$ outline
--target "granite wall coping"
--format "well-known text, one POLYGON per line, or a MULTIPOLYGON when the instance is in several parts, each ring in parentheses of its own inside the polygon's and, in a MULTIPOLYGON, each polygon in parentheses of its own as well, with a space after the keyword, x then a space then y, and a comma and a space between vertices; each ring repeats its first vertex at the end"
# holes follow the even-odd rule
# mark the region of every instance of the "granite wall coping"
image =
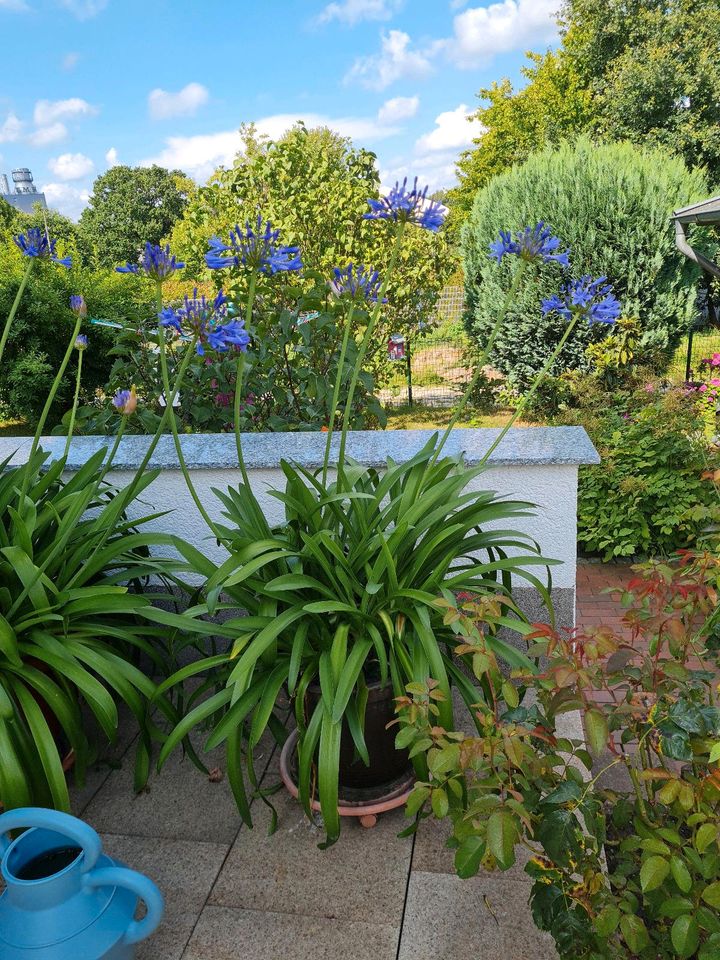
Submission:
MULTIPOLYGON (((547 465, 588 465, 600 463, 600 458, 584 428, 575 426, 512 428, 489 457, 487 467, 501 467, 547 465)), ((309 468, 322 466, 326 437, 320 432, 244 434, 242 440, 247 469, 269 469, 278 467, 281 458, 309 468)), ((353 431, 348 434, 347 455, 369 466, 383 466, 389 458, 401 462, 411 458, 429 441, 435 430, 389 430, 385 431, 353 431)), ((199 470, 237 469, 235 440, 233 434, 194 434, 180 437, 188 468, 199 470)), ((466 429, 454 429, 444 448, 447 454, 456 455, 462 453, 468 466, 479 463, 500 431, 488 428, 466 429)), ((151 437, 130 435, 122 438, 113 466, 113 470, 134 470, 140 465, 148 448, 151 437)), ((77 470, 98 450, 112 446, 113 438, 102 436, 73 437, 67 463, 67 470, 77 470)), ((177 470, 179 466, 172 436, 161 436, 148 467, 177 470)), ((0 438, 0 463, 11 457, 10 464, 24 463, 30 449, 31 438, 0 438)), ((66 437, 58 436, 42 437, 41 446, 54 459, 63 455, 66 437)), ((332 443, 332 459, 336 459, 340 438, 334 435, 332 443)))

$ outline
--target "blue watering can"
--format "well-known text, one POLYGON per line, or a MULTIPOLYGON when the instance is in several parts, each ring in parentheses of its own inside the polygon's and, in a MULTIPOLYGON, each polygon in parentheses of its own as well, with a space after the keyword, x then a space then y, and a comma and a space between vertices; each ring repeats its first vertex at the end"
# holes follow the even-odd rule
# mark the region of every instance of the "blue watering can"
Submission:
POLYGON ((6 888, 0 897, 0 960, 131 960, 135 955, 135 944, 149 936, 160 923, 164 907, 162 894, 150 879, 119 864, 103 853, 100 837, 88 824, 65 813, 39 808, 20 808, 0 815, 0 869, 6 888), (138 921, 133 918, 140 898, 148 908, 145 917, 138 921), (29 828, 11 842, 7 833, 22 828, 29 828))

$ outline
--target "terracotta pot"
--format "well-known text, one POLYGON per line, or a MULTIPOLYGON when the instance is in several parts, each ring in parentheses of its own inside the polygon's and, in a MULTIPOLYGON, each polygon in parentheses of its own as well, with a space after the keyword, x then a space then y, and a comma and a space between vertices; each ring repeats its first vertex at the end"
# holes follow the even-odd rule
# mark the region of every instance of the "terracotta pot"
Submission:
MULTIPOLYGON (((353 739, 346 722, 343 722, 339 767, 339 786, 354 789, 373 788, 393 782, 409 768, 408 750, 397 750, 394 743, 398 726, 386 727, 396 716, 392 684, 382 685, 378 682, 368 684, 368 700, 366 709, 364 733, 370 761, 369 767, 357 756, 353 739)), ((306 700, 309 716, 321 698, 320 686, 311 685, 307 691, 306 700)))

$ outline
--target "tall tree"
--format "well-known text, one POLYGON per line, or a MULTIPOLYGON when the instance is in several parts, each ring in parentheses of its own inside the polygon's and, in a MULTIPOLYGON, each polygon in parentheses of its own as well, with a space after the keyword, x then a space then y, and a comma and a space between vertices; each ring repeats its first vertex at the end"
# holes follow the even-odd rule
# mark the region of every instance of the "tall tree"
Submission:
POLYGON ((507 77, 480 91, 478 95, 483 104, 474 115, 486 129, 475 142, 475 147, 463 153, 458 163, 459 186, 451 191, 450 204, 452 222, 463 221, 469 213, 476 193, 491 177, 528 158, 533 152, 587 129, 592 119, 592 97, 577 71, 571 58, 561 50, 540 55, 528 53, 530 64, 521 70, 528 83, 517 91, 507 77))
POLYGON ((666 147, 682 157, 689 166, 705 166, 712 184, 720 181, 720 5, 717 0, 566 0, 562 16, 564 49, 593 96, 597 132, 605 138, 666 147))
POLYGON ((123 165, 113 167, 95 180, 89 204, 80 217, 79 226, 83 247, 99 265, 110 266, 123 261, 136 259, 145 242, 159 243, 169 235, 174 225, 182 215, 195 188, 191 180, 179 171, 170 171, 158 166, 131 168, 123 165))

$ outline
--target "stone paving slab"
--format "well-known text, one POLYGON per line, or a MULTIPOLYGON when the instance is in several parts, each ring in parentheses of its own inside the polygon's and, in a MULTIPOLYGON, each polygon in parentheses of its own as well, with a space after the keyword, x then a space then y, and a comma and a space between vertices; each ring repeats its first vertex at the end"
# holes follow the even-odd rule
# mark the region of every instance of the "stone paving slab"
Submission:
POLYGON ((527 901, 529 886, 488 874, 465 880, 445 874, 412 871, 410 879, 407 903, 398 960, 532 960, 558 960, 550 938, 536 930, 527 901))
MULTIPOLYGON (((120 769, 112 772, 85 810, 84 817, 97 831, 152 838, 185 839, 230 845, 234 841, 241 822, 229 785, 224 777, 219 783, 212 782, 178 749, 170 757, 159 774, 153 769, 146 789, 136 796, 133 791, 133 764, 132 751, 128 752, 120 769)), ((209 770, 216 766, 224 770, 224 750, 220 749, 206 754, 201 749, 201 740, 194 744, 209 770)), ((272 749, 268 744, 268 759, 272 749)))
POLYGON ((228 845, 156 838, 150 842, 145 838, 105 834, 103 838, 104 849, 111 856, 152 878, 161 890, 165 899, 165 916, 159 928, 151 938, 138 946, 135 960, 180 960, 183 952, 207 899, 209 892, 229 849, 228 845))
POLYGON ((254 829, 240 831, 210 896, 211 904, 248 910, 290 913, 333 920, 338 919, 400 926, 412 851, 412 838, 398 839, 397 834, 408 824, 400 810, 381 816, 375 828, 366 830, 353 820, 344 820, 339 841, 327 850, 317 849, 325 835, 323 830, 309 822, 297 802, 283 791, 270 798, 278 812, 278 828, 274 835, 268 836, 269 810, 257 802, 253 806, 254 829))
MULTIPOLYGON (((447 847, 447 840, 453 830, 449 821, 438 821, 431 817, 423 821, 418 829, 413 853, 412 872, 449 874, 455 875, 454 862, 455 850, 447 847)), ((516 847, 516 863, 506 871, 497 871, 491 874, 480 874, 491 878, 501 878, 529 885, 530 881, 524 870, 525 865, 530 857, 530 851, 522 847, 516 847)))
POLYGON ((396 960, 399 928, 389 925, 305 916, 288 913, 260 912, 207 905, 183 955, 183 960, 281 960, 288 958, 298 960, 396 960))

